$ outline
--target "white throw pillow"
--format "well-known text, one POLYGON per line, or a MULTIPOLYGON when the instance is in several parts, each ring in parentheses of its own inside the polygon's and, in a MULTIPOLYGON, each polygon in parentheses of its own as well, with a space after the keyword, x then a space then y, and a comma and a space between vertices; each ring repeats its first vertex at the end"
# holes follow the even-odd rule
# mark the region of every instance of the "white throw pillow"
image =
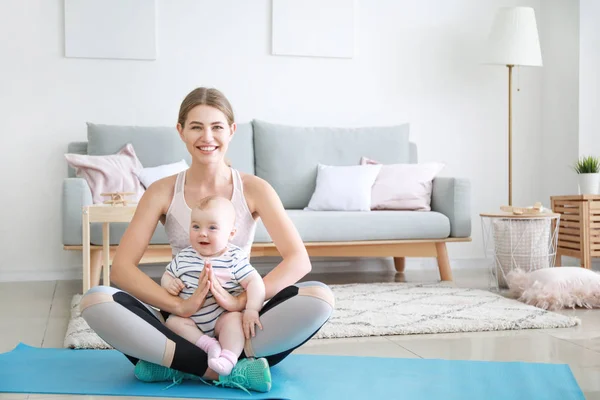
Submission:
POLYGON ((135 174, 146 189, 154 182, 163 178, 174 175, 180 172, 189 168, 189 166, 183 158, 181 161, 175 163, 162 165, 155 167, 144 168, 136 170, 135 174))
POLYGON ((318 167, 315 190, 308 205, 304 210, 319 211, 371 211, 371 189, 381 168, 381 165, 337 166, 332 166, 324 165, 319 163, 318 167))

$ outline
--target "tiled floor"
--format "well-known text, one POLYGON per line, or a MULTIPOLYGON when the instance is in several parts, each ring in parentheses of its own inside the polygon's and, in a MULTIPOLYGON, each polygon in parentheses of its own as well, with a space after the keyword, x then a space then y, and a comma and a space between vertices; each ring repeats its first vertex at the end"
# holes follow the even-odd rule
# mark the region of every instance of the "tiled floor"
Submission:
MULTIPOLYGON (((373 338, 312 340, 299 349, 297 353, 376 356, 381 357, 436 358, 495 361, 522 361, 569 364, 587 399, 600 399, 600 310, 568 310, 561 313, 579 316, 583 323, 576 328, 472 333, 378 337, 373 338)), ((10 351, 19 342, 41 347, 61 347, 68 322, 70 301, 73 295, 81 291, 81 281, 0 283, 0 314, 4 323, 0 332, 0 352, 10 351)), ((329 284, 362 282, 419 281, 436 281, 438 277, 435 270, 419 271, 408 271, 404 274, 396 274, 392 270, 383 272, 315 274, 306 278, 324 281, 329 284)), ((455 270, 455 282, 459 287, 487 288, 487 273, 483 270, 464 270, 455 270)), ((59 396, 0 394, 0 399, 101 399, 96 396, 59 396)), ((111 400, 121 399, 117 397, 105 397, 111 400)))

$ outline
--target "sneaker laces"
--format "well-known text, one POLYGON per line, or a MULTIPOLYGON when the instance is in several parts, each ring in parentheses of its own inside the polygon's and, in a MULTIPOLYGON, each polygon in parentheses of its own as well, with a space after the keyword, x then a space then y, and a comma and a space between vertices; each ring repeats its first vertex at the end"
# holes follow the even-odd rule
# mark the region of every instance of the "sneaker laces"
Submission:
POLYGON ((174 376, 173 378, 173 382, 168 386, 162 389, 163 390, 167 390, 174 386, 181 384, 183 380, 183 376, 176 377, 174 376))
POLYGON ((220 380, 215 382, 215 386, 222 386, 233 385, 238 388, 244 391, 248 394, 251 395, 250 391, 246 389, 247 388, 243 386, 250 386, 248 379, 243 372, 234 368, 229 376, 221 377, 226 379, 223 381, 220 380), (236 382, 235 379, 240 380, 241 383, 236 382))
MULTIPOLYGON (((178 385, 182 383, 186 376, 187 375, 181 372, 179 370, 175 377, 174 375, 173 378, 173 382, 168 386, 162 389, 163 390, 167 390, 174 386, 178 385)), ((189 376, 193 376, 194 381, 196 379, 202 382, 207 385, 212 386, 211 384, 205 381, 202 377, 194 375, 186 374, 189 376)))

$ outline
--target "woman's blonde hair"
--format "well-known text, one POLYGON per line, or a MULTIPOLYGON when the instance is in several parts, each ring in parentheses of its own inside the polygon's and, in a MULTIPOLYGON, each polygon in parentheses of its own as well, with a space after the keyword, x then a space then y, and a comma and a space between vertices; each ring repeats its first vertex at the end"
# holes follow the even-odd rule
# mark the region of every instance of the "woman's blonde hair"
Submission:
POLYGON ((179 112, 178 121, 183 128, 189 112, 195 107, 199 105, 206 105, 220 110, 225 116, 230 127, 235 121, 233 110, 230 103, 221 91, 213 88, 200 87, 193 90, 187 95, 181 104, 179 112))

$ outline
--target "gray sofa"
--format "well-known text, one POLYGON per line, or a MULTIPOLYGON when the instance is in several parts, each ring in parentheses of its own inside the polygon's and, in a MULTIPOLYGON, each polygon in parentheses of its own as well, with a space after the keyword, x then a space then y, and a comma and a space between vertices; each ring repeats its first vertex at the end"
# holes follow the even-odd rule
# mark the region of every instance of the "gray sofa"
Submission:
MULTIPOLYGON (((471 232, 470 201, 470 185, 468 180, 448 177, 438 177, 433 181, 432 210, 428 212, 416 211, 371 211, 367 212, 311 211, 303 210, 308 204, 314 190, 318 162, 331 165, 357 165, 362 155, 384 163, 417 163, 417 146, 409 141, 409 125, 362 128, 317 128, 285 126, 254 120, 248 123, 240 123, 226 155, 235 169, 262 177, 274 187, 308 248, 314 243, 342 243, 346 246, 361 242, 408 244, 426 242, 445 243, 451 241, 469 241, 471 232)), ((102 125, 87 123, 88 142, 70 142, 67 152, 94 155, 114 154, 127 143, 132 143, 138 157, 145 168, 176 162, 184 158, 190 164, 190 157, 175 128, 102 125)), ((65 248, 73 249, 81 245, 81 208, 92 203, 91 191, 85 180, 75 176, 75 171, 68 167, 68 175, 63 184, 62 214, 63 220, 62 232, 65 248)), ((111 244, 118 245, 126 224, 111 224, 110 236, 111 244)), ((254 243, 271 243, 271 238, 259 220, 254 243)), ((159 224, 151 240, 151 245, 168 244, 163 227, 159 224)), ((91 243, 98 246, 103 242, 101 224, 93 224, 91 230, 91 243)), ((394 257, 413 256, 411 252, 404 251, 384 251, 381 255, 394 257)), ((365 256, 378 256, 372 251, 366 251, 365 256)), ((348 255, 359 255, 363 253, 352 250, 348 255)), ((321 250, 314 253, 321 256, 328 252, 321 250)), ((345 254, 339 248, 335 256, 345 254)), ((403 268, 398 262, 397 269, 403 268)), ((433 256, 440 256, 439 251, 433 256)))

